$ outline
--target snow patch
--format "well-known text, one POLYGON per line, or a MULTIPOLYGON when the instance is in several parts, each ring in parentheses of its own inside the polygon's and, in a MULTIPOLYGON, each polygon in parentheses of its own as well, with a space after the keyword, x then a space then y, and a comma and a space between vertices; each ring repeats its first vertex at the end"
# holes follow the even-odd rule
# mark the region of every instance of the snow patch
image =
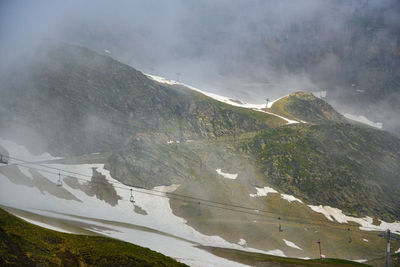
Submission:
POLYGON ((294 243, 285 239, 283 239, 283 240, 287 246, 297 249, 302 250, 304 250, 298 246, 294 243))
POLYGON ((342 114, 347 118, 351 120, 352 120, 363 123, 376 128, 381 129, 383 128, 383 123, 379 122, 373 122, 364 116, 360 115, 354 115, 346 113, 342 114))
POLYGON ((371 217, 367 216, 363 218, 358 218, 350 216, 343 214, 342 210, 328 206, 324 206, 320 205, 319 206, 307 205, 314 211, 323 214, 328 220, 332 221, 336 220, 337 222, 342 223, 354 222, 360 224, 360 230, 371 231, 385 231, 389 228, 392 232, 400 234, 400 222, 398 221, 392 223, 388 223, 380 220, 380 225, 374 225, 371 217))
POLYGON ((72 233, 72 232, 65 230, 65 229, 53 226, 52 225, 41 222, 35 220, 29 219, 19 215, 13 214, 13 215, 22 219, 25 221, 38 226, 48 229, 53 230, 59 232, 68 233, 72 233))
POLYGON ((216 172, 220 175, 228 179, 236 179, 238 176, 238 174, 232 174, 223 172, 221 169, 216 169, 216 172))
POLYGON ((240 239, 238 242, 239 245, 243 247, 247 247, 247 241, 244 239, 240 239))
POLYGON ((359 259, 357 260, 353 260, 354 262, 363 263, 369 260, 365 259, 359 259))
POLYGON ((394 252, 395 254, 400 253, 400 248, 399 248, 394 252))
POLYGON ((268 193, 277 193, 279 192, 270 187, 267 186, 263 188, 257 188, 256 186, 257 193, 255 194, 248 194, 252 197, 260 197, 267 196, 268 193))
POLYGON ((367 239, 363 239, 365 238, 361 239, 365 242, 369 242, 369 240, 367 239))
MULTIPOLYGON (((63 164, 50 162, 40 166, 32 164, 23 164, 39 169, 39 173, 46 179, 56 182, 58 178, 57 174, 48 172, 47 166, 60 169, 61 176, 70 176, 83 179, 82 183, 86 183, 92 175, 94 169, 105 176, 106 181, 113 185, 117 195, 122 198, 113 206, 94 196, 89 196, 78 188, 74 188, 65 183, 58 189, 68 191, 81 201, 69 200, 58 197, 46 191, 42 193, 38 188, 12 182, 13 177, 0 174, 0 204, 40 214, 47 216, 79 220, 99 226, 88 229, 108 236, 150 248, 159 252, 177 259, 192 266, 243 266, 242 264, 230 261, 213 255, 195 247, 196 245, 211 246, 216 246, 274 255, 285 256, 281 250, 264 251, 229 242, 218 236, 210 236, 202 234, 186 224, 186 220, 173 214, 167 194, 177 189, 180 185, 158 186, 151 190, 134 188, 133 193, 135 200, 135 205, 146 211, 147 215, 137 214, 129 200, 131 187, 125 185, 110 176, 110 172, 104 168, 104 164, 63 164), (153 229, 168 234, 168 236, 156 233, 94 221, 89 218, 118 222, 153 229), (104 231, 104 225, 115 231, 104 231), (71 216, 73 215, 88 218, 87 220, 71 216), (59 213, 72 215, 63 215, 59 213)), ((13 143, 2 140, 2 145, 11 152, 18 151, 19 158, 36 160, 40 158, 33 155, 26 149, 13 143)), ((50 225, 31 221, 36 224, 51 229, 63 231, 50 225)), ((47 154, 39 159, 57 159, 47 154)))
POLYGON ((285 194, 281 194, 281 197, 286 200, 290 202, 297 201, 301 203, 303 203, 301 200, 291 195, 285 194))
POLYGON ((171 140, 166 143, 168 144, 173 144, 174 143, 178 144, 181 142, 179 141, 175 141, 171 140))
POLYGON ((266 252, 267 254, 277 256, 283 257, 287 257, 282 250, 276 249, 275 250, 271 250, 266 252))

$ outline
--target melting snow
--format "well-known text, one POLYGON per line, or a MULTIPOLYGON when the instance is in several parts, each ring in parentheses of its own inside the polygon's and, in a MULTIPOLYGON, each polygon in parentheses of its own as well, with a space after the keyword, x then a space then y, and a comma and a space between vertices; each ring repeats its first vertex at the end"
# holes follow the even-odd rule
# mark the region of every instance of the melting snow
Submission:
POLYGON ((216 172, 220 175, 228 179, 236 179, 238 176, 238 174, 232 174, 223 172, 221 169, 216 169, 216 172))
POLYGON ((385 231, 387 228, 394 232, 400 233, 400 222, 397 221, 392 223, 388 223, 381 220, 379 226, 373 224, 373 220, 371 217, 367 216, 363 218, 358 218, 350 216, 343 214, 342 210, 328 206, 324 206, 320 205, 318 206, 308 205, 312 210, 316 212, 321 213, 328 219, 332 221, 336 220, 337 222, 342 223, 355 222, 361 225, 360 228, 361 230, 370 231, 385 231))
POLYGON ((73 233, 62 228, 56 227, 45 223, 30 219, 24 217, 19 215, 14 215, 28 222, 39 226, 44 228, 60 232, 67 233, 73 233))
POLYGON ((273 250, 267 251, 267 254, 278 256, 283 257, 287 257, 283 252, 282 250, 276 249, 277 250, 273 250))
POLYGON ((303 203, 301 200, 291 195, 285 194, 281 194, 281 197, 286 200, 290 202, 297 201, 301 203, 303 203))
POLYGON ((364 116, 360 115, 354 115, 346 113, 342 114, 347 118, 351 120, 352 120, 363 123, 376 128, 382 129, 383 127, 383 123, 379 122, 373 122, 369 120, 369 119, 364 116))
POLYGON ((352 260, 355 262, 362 263, 367 261, 367 259, 360 259, 356 260, 352 260))
POLYGON ((167 142, 167 144, 171 144, 175 143, 179 144, 181 142, 179 141, 173 141, 171 140, 167 142))
POLYGON ((247 241, 244 239, 240 239, 238 243, 239 245, 243 247, 247 247, 247 241))
POLYGON ((302 250, 304 250, 298 246, 294 243, 285 239, 283 239, 283 240, 287 246, 297 249, 302 250))
MULTIPOLYGON (((46 172, 45 165, 61 169, 61 175, 65 176, 70 175, 67 171, 78 173, 83 175, 72 175, 89 181, 94 168, 103 175, 108 182, 114 185, 116 192, 121 198, 116 206, 112 206, 104 201, 88 195, 79 189, 74 189, 65 182, 62 187, 56 187, 60 190, 67 190, 82 202, 59 198, 46 191, 42 192, 37 188, 13 183, 12 179, 0 174, 0 204, 53 217, 65 217, 69 219, 86 221, 99 226, 99 229, 88 229, 116 238, 150 248, 192 266, 243 266, 242 264, 230 261, 219 257, 195 247, 197 245, 216 246, 281 256, 286 256, 281 250, 264 251, 229 242, 218 236, 210 236, 202 234, 186 224, 185 220, 173 214, 166 192, 172 192, 180 185, 162 186, 156 187, 152 190, 134 188, 135 205, 146 211, 147 215, 138 214, 133 211, 133 205, 129 202, 130 192, 130 187, 122 184, 110 176, 109 171, 104 169, 104 164, 76 164, 72 165, 47 163, 42 166, 32 165, 33 167, 44 170, 39 172, 42 176, 53 182, 57 181, 58 175, 46 172), (173 237, 130 228, 116 226, 89 220, 93 218, 130 224, 154 229, 175 236, 173 237), (87 220, 51 212, 52 210, 57 212, 85 217, 87 220), (102 231, 104 224, 116 231, 102 231)), ((49 154, 38 156, 31 155, 28 150, 11 142, 4 141, 0 142, 11 154, 21 158, 35 160, 52 158, 49 154)), ((59 231, 63 230, 43 223, 30 220, 35 224, 59 231)))
POLYGON ((267 187, 267 186, 263 188, 257 188, 256 186, 257 193, 255 194, 250 194, 251 197, 260 197, 267 196, 268 193, 278 193, 277 191, 270 187, 267 187))

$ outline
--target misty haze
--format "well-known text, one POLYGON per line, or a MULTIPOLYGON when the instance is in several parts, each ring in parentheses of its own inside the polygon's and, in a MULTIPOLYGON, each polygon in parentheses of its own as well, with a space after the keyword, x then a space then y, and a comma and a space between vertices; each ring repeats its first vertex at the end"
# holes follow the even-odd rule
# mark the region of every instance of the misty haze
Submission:
POLYGON ((346 266, 356 264, 363 266, 398 266, 400 262, 400 66, 400 3, 396 0, 251 0, 215 0, 187 1, 183 0, 63 1, 19 1, 5 0, 0 2, 0 265, 27 266, 115 266, 302 266, 346 266))

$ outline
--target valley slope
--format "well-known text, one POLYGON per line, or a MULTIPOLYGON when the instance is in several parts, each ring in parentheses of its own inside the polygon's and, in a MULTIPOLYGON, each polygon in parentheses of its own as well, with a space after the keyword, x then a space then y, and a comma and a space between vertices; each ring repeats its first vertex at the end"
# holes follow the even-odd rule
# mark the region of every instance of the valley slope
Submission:
MULTIPOLYGON (((28 190, 39 190, 49 195, 32 194, 38 202, 30 204, 38 209, 48 196, 58 201, 46 208, 50 210, 83 216, 85 204, 92 207, 91 215, 96 218, 106 219, 100 208, 94 209, 100 204, 115 221, 123 214, 124 222, 133 220, 138 224, 211 246, 215 242, 222 246, 255 250, 275 255, 308 258, 316 258, 316 240, 322 239, 327 256, 354 260, 378 258, 382 253, 376 247, 384 247, 384 241, 376 233, 389 228, 400 233, 400 171, 400 140, 389 133, 347 120, 327 103, 309 93, 299 92, 280 99, 270 107, 246 107, 236 100, 221 101, 221 97, 212 98, 183 84, 159 82, 126 65, 82 47, 53 44, 37 53, 23 68, 11 68, 3 76, 0 123, 2 130, 0 143, 19 164, 21 158, 35 163, 28 165, 28 173, 12 165, 0 167, 0 179, 4 179, 3 193, 11 189, 25 194, 28 190), (39 163, 58 168, 63 171, 65 190, 53 188, 57 177, 35 169, 39 163), (147 197, 158 185, 173 190, 160 197, 169 197, 167 202, 158 202, 147 197), (140 195, 133 214, 126 214, 129 188, 135 188, 135 196, 140 195), (47 151, 60 158, 41 158, 33 155, 47 151), (174 219, 169 222, 157 222, 159 214, 174 219), (40 136, 42 142, 32 141, 32 135, 28 133, 40 136), (29 151, 24 151, 12 142, 28 147, 29 151), (172 222, 180 225, 182 229, 176 231, 172 222), (106 187, 95 187, 101 180, 106 187), (161 206, 165 208, 165 214, 158 211, 161 206), (70 168, 76 173, 67 173, 70 168)), ((29 206, 27 197, 19 205, 29 206)), ((2 199, 3 203, 12 204, 11 199, 2 199)))

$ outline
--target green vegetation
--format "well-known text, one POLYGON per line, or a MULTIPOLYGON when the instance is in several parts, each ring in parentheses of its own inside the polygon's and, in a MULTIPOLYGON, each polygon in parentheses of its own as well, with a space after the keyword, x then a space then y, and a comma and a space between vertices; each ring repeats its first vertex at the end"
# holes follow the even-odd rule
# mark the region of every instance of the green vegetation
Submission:
POLYGON ((302 120, 311 123, 321 124, 322 123, 342 122, 346 122, 346 119, 342 115, 337 112, 326 102, 316 97, 312 93, 300 92, 296 92, 275 102, 272 106, 270 110, 275 113, 289 118, 295 120, 302 120))
POLYGON ((77 235, 61 233, 46 229, 33 225, 11 215, 0 208, 0 265, 15 266, 187 266, 172 259, 154 251, 131 244, 116 240, 99 236, 93 236, 77 235))
POLYGON ((371 215, 391 221, 397 219, 400 212, 400 199, 397 197, 400 193, 399 178, 400 140, 385 132, 356 126, 348 124, 327 124, 323 125, 300 125, 285 127, 264 131, 242 148, 254 156, 256 166, 260 171, 265 182, 275 185, 284 192, 294 195, 304 200, 309 204, 328 205, 342 209, 347 213, 357 216, 371 215))
MULTIPOLYGON (((46 147, 38 148, 37 152, 49 151, 56 155, 76 155, 103 152, 100 156, 83 155, 64 161, 105 163, 112 176, 124 183, 151 188, 158 185, 181 184, 176 193, 222 202, 254 207, 272 212, 273 216, 265 218, 210 207, 200 204, 171 199, 171 206, 175 214, 187 220, 187 224, 207 235, 218 235, 235 244, 243 237, 251 247, 267 250, 281 248, 292 258, 315 254, 315 239, 334 240, 323 247, 330 253, 329 257, 353 258, 353 256, 378 257, 381 253, 375 249, 385 243, 373 233, 369 233, 368 242, 363 241, 366 233, 352 233, 354 241, 349 245, 344 227, 358 227, 329 222, 323 215, 311 211, 306 205, 281 199, 277 193, 263 198, 252 198, 256 187, 270 186, 282 193, 294 195, 308 204, 328 205, 342 209, 347 215, 362 216, 368 215, 389 221, 398 220, 400 212, 400 140, 383 131, 349 123, 328 104, 308 93, 295 93, 276 102, 269 111, 296 120, 305 120, 307 124, 286 125, 285 121, 269 114, 232 106, 217 101, 183 86, 173 86, 157 83, 130 67, 81 47, 66 45, 57 45, 45 53, 40 53, 27 67, 26 72, 14 71, 4 78, 1 107, 0 128, 17 123, 33 128, 49 142, 46 147), (305 218, 304 224, 291 221, 284 221, 284 233, 278 232, 276 214, 283 214, 283 218, 292 216, 305 218), (238 173, 238 180, 229 180, 216 174, 217 167, 228 173, 238 173), (290 239, 301 247, 302 251, 286 247, 283 238, 290 239), (317 221, 322 226, 311 228, 306 224, 317 221), (169 140, 181 143, 166 144, 169 140)), ((39 250, 32 244, 35 230, 18 237, 20 249, 33 249, 39 259, 49 257, 49 263, 61 264, 62 253, 70 253, 76 261, 93 260, 96 255, 87 249, 102 255, 101 247, 94 248, 82 241, 100 237, 77 237, 56 233, 62 243, 51 244, 41 241, 39 250)), ((82 185, 72 178, 65 178, 67 184, 114 205, 120 200, 113 187, 99 173, 92 178, 93 182, 105 182, 96 187, 95 183, 82 185)), ((30 258, 17 249, 12 254, 26 259, 30 258)), ((9 240, 6 234, 2 242, 9 240)), ((113 255, 105 254, 113 259, 113 255)))
POLYGON ((223 257, 240 262, 247 265, 256 266, 328 266, 369 266, 369 265, 358 263, 356 262, 338 259, 331 259, 305 260, 293 258, 285 258, 276 256, 272 256, 258 253, 254 253, 237 250, 228 249, 216 247, 200 247, 218 256, 223 257))

